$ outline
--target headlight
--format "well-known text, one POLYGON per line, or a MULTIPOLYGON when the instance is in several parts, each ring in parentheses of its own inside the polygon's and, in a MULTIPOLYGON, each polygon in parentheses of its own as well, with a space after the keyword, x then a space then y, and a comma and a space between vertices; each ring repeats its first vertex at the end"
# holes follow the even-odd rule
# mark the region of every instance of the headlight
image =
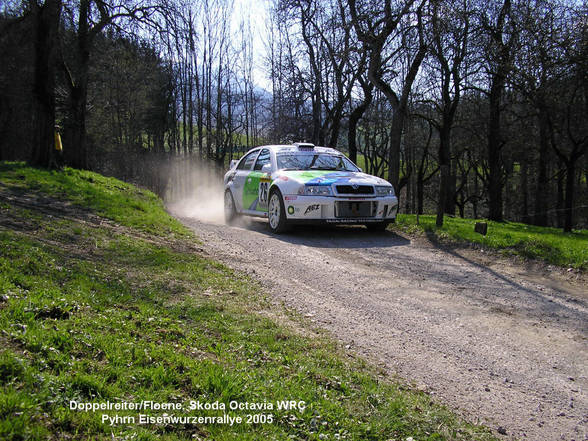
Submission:
POLYGON ((387 196, 394 195, 394 190, 392 186, 377 186, 375 187, 376 191, 376 195, 379 196, 387 196))
POLYGON ((330 186, 320 185, 305 185, 301 190, 303 195, 316 196, 329 196, 333 194, 330 186))

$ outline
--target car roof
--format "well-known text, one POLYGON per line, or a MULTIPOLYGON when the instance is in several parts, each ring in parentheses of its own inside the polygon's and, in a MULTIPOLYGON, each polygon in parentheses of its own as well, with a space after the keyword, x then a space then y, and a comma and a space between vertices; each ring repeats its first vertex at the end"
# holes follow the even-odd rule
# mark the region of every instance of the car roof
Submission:
POLYGON ((328 153, 342 155, 343 153, 335 149, 329 147, 315 146, 311 144, 303 143, 295 143, 297 144, 285 145, 267 145, 256 147, 260 149, 266 148, 277 153, 297 152, 304 153, 328 153), (312 149, 303 149, 307 146, 312 146, 312 149), (302 146, 302 149, 299 147, 302 146))

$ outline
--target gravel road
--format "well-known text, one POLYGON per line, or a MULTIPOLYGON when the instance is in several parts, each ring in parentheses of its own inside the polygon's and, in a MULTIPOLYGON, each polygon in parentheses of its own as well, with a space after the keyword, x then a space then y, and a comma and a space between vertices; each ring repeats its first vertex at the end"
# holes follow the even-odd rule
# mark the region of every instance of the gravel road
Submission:
POLYGON ((175 214, 204 241, 207 252, 234 268, 254 274, 277 300, 299 311, 319 326, 326 329, 351 350, 364 356, 418 388, 426 391, 471 421, 487 424, 501 439, 545 440, 588 440, 588 289, 580 284, 568 284, 548 276, 526 272, 524 267, 493 258, 480 259, 478 251, 442 250, 422 240, 415 242, 391 232, 372 233, 361 227, 300 228, 288 234, 272 235, 263 221, 244 222, 239 226, 229 226, 180 216, 175 214))

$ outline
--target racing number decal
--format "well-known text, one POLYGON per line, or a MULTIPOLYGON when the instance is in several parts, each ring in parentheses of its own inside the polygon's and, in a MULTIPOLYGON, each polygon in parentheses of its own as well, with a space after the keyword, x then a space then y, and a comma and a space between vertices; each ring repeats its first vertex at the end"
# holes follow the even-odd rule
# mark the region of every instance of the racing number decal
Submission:
POLYGON ((259 189, 259 201, 262 205, 267 203, 269 182, 260 182, 259 189))
POLYGON ((269 187, 271 180, 267 178, 262 178, 260 179, 258 195, 259 205, 264 206, 262 207, 267 207, 268 203, 268 197, 269 187))

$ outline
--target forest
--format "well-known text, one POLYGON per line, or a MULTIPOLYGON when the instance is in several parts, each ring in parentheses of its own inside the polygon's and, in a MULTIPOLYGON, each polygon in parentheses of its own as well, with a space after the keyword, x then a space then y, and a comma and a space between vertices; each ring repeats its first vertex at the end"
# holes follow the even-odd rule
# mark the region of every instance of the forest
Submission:
POLYGON ((588 226, 588 9, 584 1, 549 0, 269 0, 263 4, 265 17, 245 13, 231 0, 0 0, 0 160, 17 160, 47 168, 67 166, 92 170, 145 186, 166 197, 176 197, 194 186, 192 169, 210 168, 221 175, 229 161, 256 145, 304 141, 341 149, 368 173, 384 177, 396 187, 403 213, 436 214, 440 226, 446 215, 516 221, 542 226, 555 226, 567 231, 588 226), (55 132, 59 132, 64 151, 55 150, 55 132), (260 32, 263 45, 256 44, 260 32))

